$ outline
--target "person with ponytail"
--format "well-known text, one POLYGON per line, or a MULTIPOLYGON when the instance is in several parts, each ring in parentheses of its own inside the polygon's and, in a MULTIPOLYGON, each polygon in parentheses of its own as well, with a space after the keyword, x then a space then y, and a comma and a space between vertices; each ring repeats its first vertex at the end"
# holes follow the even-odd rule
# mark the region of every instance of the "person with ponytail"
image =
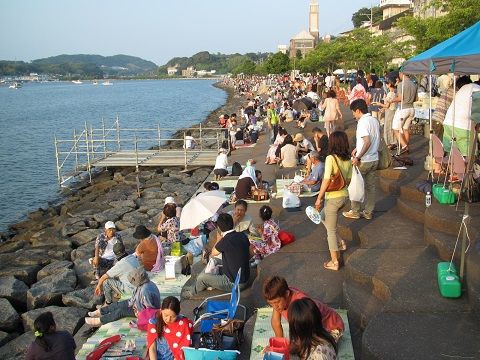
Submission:
POLYGON ((251 240, 251 245, 254 256, 255 263, 251 265, 257 265, 263 258, 280 250, 281 246, 281 242, 278 234, 280 230, 278 225, 272 218, 272 214, 273 212, 271 206, 265 205, 260 208, 259 213, 260 217, 263 222, 256 231, 261 235, 261 241, 255 240, 251 240))
POLYGON ((67 360, 75 360, 75 351, 76 345, 74 339, 71 334, 66 331, 57 331, 55 322, 51 312, 45 312, 37 317, 34 322, 34 329, 35 341, 30 346, 26 355, 26 360, 54 360, 58 359, 67 360))
POLYGON ((161 309, 157 311, 156 316, 150 320, 147 330, 147 347, 148 351, 147 358, 150 360, 185 360, 182 348, 190 346, 192 341, 193 327, 193 323, 187 318, 180 315, 180 302, 175 296, 169 296, 164 299, 161 306, 161 309))
POLYGON ((302 298, 292 302, 288 309, 289 334, 290 340, 290 353, 298 355, 301 360, 336 360, 337 356, 336 352, 337 350, 335 341, 328 331, 322 326, 322 316, 317 306, 313 300, 309 298, 302 298))

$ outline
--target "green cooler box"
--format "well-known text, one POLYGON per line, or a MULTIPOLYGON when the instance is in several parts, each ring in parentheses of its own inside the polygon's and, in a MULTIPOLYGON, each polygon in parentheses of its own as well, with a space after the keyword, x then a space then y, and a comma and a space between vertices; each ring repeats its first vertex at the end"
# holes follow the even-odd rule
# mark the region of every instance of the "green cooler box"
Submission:
POLYGON ((440 262, 437 266, 437 274, 439 289, 442 296, 446 298, 459 298, 461 295, 461 283, 454 265, 452 263, 451 267, 449 262, 440 262))

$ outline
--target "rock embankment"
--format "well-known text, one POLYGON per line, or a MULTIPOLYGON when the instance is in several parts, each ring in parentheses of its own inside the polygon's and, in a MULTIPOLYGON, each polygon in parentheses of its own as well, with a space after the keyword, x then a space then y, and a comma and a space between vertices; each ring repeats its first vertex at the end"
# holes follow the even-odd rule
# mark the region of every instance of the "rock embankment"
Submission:
MULTIPOLYGON (((93 271, 87 259, 93 255, 95 239, 106 221, 114 221, 123 238, 127 251, 132 252, 139 241, 132 237, 135 226, 144 225, 152 229, 156 226, 166 197, 174 196, 178 204, 185 204, 211 172, 212 168, 197 168, 185 173, 182 168, 146 168, 137 173, 132 169, 109 169, 96 174, 90 184, 85 183, 66 193, 62 204, 31 212, 25 220, 11 226, 8 234, 0 234, 0 292, 0 359, 21 359, 33 338, 33 320, 42 312, 51 310, 59 329, 67 330, 79 340, 85 314, 102 300, 94 295, 91 283, 94 278, 93 271), (137 182, 140 182, 141 196, 137 194, 137 182)), ((237 112, 245 99, 233 94, 233 90, 225 89, 228 94, 227 103, 211 113, 201 126, 216 126, 220 114, 237 112)), ((79 349, 82 343, 76 343, 79 349)))

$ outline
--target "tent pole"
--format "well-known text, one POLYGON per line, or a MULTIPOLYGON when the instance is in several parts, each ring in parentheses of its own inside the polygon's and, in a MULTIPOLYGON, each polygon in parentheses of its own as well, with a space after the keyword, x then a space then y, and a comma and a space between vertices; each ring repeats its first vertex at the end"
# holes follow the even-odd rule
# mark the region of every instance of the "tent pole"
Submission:
POLYGON ((433 181, 433 169, 434 165, 433 152, 432 133, 433 135, 432 122, 432 74, 430 71, 429 78, 429 93, 430 97, 429 102, 429 151, 430 161, 429 178, 431 174, 432 183, 433 181))

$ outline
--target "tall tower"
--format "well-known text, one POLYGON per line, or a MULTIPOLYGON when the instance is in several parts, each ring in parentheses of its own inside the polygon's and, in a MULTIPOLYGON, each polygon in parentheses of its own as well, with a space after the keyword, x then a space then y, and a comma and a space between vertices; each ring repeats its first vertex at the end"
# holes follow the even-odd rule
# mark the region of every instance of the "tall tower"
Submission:
POLYGON ((309 11, 309 31, 311 35, 315 37, 315 42, 317 42, 319 38, 319 9, 318 0, 310 0, 309 11))

